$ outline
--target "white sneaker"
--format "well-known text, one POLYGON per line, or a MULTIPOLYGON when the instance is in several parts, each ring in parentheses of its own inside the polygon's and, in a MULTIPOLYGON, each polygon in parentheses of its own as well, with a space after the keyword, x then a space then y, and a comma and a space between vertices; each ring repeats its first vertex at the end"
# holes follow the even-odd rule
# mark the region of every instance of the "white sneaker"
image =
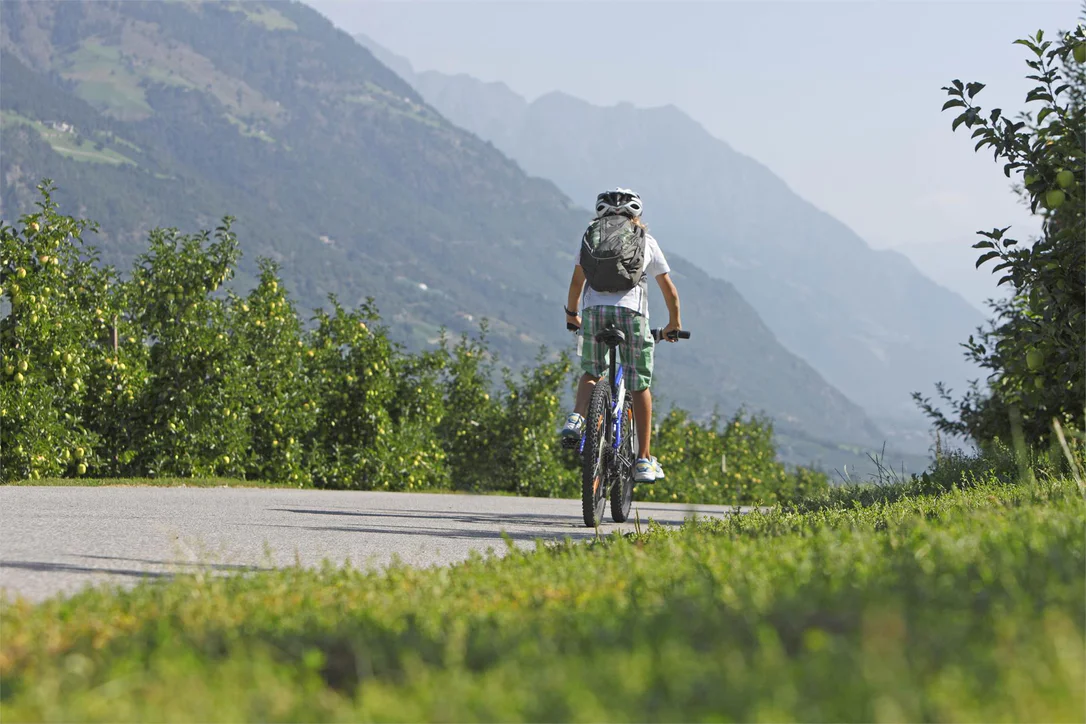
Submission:
POLYGON ((634 482, 643 484, 656 482, 656 466, 654 463, 655 458, 638 458, 634 463, 633 478, 634 482))

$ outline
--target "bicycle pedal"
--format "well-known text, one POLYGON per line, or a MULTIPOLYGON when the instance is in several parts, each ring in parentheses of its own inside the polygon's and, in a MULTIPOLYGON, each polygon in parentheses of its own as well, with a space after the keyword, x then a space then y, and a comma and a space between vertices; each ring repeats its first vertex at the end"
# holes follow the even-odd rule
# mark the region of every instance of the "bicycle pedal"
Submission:
POLYGON ((580 442, 580 438, 571 438, 563 437, 560 441, 560 446, 564 449, 570 450, 574 450, 578 448, 580 442))

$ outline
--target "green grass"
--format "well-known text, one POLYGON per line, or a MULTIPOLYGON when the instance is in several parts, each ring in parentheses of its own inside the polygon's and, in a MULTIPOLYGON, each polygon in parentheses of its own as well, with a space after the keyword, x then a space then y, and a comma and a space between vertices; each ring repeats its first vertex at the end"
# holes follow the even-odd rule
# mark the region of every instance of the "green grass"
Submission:
MULTIPOLYGON (((103 145, 101 150, 96 149, 93 141, 84 140, 83 145, 78 145, 75 135, 55 130, 43 123, 9 111, 1 111, 0 116, 0 126, 20 124, 32 127, 57 153, 73 160, 114 165, 137 165, 135 161, 115 150, 103 145)), ((125 142, 129 146, 133 145, 125 142)))
POLYGON ((292 487, 287 485, 258 481, 229 478, 190 478, 164 477, 162 478, 46 478, 35 480, 25 480, 9 483, 14 486, 64 486, 87 487, 122 486, 171 487, 246 487, 279 488, 292 487))
POLYGON ((381 573, 331 567, 316 571, 293 569, 230 577, 192 576, 124 591, 96 590, 35 605, 6 602, 0 615, 0 712, 5 720, 376 720, 405 721, 890 720, 1081 721, 1084 708, 1084 633, 1086 570, 1082 497, 1071 481, 1047 480, 1030 486, 985 482, 939 495, 908 495, 862 507, 846 495, 804 513, 783 511, 612 538, 590 545, 568 545, 471 560, 457 567, 423 570, 400 566, 381 573))
POLYGON ((274 144, 275 139, 263 131, 254 129, 243 121, 230 114, 226 114, 227 120, 233 125, 238 128, 241 135, 248 137, 254 137, 267 143, 274 144))
POLYGON ((293 31, 297 30, 297 25, 277 11, 269 7, 263 6, 251 6, 245 3, 241 3, 237 8, 244 12, 248 20, 262 26, 269 30, 286 30, 293 31))
POLYGON ((122 60, 119 47, 105 45, 92 41, 87 41, 66 57, 63 73, 66 78, 76 81, 77 87, 76 94, 89 103, 119 118, 126 120, 140 120, 153 112, 146 100, 145 92, 140 86, 140 76, 128 69, 122 60))
MULTIPOLYGON (((289 484, 264 481, 214 477, 200 478, 167 477, 159 478, 107 478, 74 477, 70 478, 58 478, 26 479, 4 484, 9 486, 88 487, 128 486, 135 487, 231 487, 293 489, 299 489, 289 484)), ((471 491, 428 489, 419 492, 430 494, 445 494, 456 495, 475 494, 471 491)), ((517 497, 514 492, 485 490, 477 493, 487 495, 517 497)))

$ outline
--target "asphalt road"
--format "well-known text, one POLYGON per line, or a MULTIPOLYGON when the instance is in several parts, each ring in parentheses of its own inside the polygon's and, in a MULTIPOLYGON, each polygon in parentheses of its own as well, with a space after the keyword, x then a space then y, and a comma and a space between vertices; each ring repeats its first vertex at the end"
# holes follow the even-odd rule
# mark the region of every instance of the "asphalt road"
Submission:
MULTIPOLYGON (((535 540, 588 539, 596 534, 582 525, 579 501, 497 496, 236 488, 71 487, 0 487, 0 590, 35 601, 90 585, 109 584, 131 585, 145 578, 163 578, 200 568, 224 572, 294 565, 316 566, 325 560, 362 567, 386 565, 395 557, 415 566, 445 565, 466 559, 471 551, 504 553, 503 531, 520 547, 533 547, 535 540)), ((749 509, 634 502, 643 525, 651 518, 661 523, 678 524, 691 514, 723 516, 749 509)), ((633 524, 604 523, 600 534, 633 529, 633 524)))

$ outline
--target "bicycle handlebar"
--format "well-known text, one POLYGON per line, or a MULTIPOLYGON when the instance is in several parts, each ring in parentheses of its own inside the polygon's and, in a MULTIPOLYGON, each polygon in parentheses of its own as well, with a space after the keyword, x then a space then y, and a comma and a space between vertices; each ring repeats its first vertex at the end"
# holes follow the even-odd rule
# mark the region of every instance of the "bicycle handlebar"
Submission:
MULTIPOLYGON (((666 336, 670 340, 685 339, 689 339, 691 335, 690 331, 684 330, 674 330, 666 336)), ((653 328, 651 332, 653 339, 658 342, 664 338, 663 330, 660 328, 653 328)))
MULTIPOLYGON (((689 330, 674 330, 666 336, 671 340, 688 339, 692 336, 689 330)), ((653 340, 657 342, 661 341, 664 337, 662 328, 654 328, 650 330, 653 340)), ((567 322, 567 331, 576 332, 580 331, 580 327, 572 322, 567 322)))

